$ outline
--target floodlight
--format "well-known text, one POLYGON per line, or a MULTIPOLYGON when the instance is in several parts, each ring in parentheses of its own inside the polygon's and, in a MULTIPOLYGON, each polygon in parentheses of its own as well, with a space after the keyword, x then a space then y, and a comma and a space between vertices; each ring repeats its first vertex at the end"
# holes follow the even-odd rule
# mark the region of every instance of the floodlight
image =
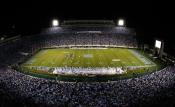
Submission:
POLYGON ((0 40, 3 41, 4 40, 4 36, 3 38, 2 36, 0 40))
POLYGON ((122 19, 121 18, 118 22, 118 26, 124 26, 124 20, 122 19))
POLYGON ((156 39, 155 46, 155 47, 160 49, 161 47, 161 41, 157 40, 156 39))
POLYGON ((52 22, 52 26, 56 27, 56 26, 60 25, 59 24, 58 20, 54 19, 52 22))

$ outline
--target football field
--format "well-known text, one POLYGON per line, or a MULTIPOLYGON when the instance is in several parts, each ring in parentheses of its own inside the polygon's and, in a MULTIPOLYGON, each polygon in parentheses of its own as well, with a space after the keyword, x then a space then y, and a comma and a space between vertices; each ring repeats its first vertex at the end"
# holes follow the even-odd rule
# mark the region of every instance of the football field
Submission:
POLYGON ((80 67, 84 68, 91 67, 116 67, 135 66, 144 66, 153 65, 153 62, 149 60, 145 57, 140 54, 140 53, 133 49, 121 48, 69 48, 60 48, 56 49, 44 49, 40 51, 33 56, 27 61, 22 65, 25 66, 35 66, 54 67, 80 67))

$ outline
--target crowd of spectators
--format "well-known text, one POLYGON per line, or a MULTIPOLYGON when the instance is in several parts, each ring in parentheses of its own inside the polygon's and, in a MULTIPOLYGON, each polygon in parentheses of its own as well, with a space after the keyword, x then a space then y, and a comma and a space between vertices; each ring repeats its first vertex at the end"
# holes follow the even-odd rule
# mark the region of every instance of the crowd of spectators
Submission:
POLYGON ((115 81, 101 82, 64 82, 60 81, 43 79, 29 76, 8 68, 0 68, 0 94, 5 94, 6 100, 1 100, 0 105, 4 106, 9 104, 13 102, 6 102, 7 99, 11 99, 17 104, 24 106, 31 106, 35 105, 43 107, 44 106, 71 106, 69 107, 76 106, 80 107, 87 106, 96 106, 100 107, 115 106, 138 106, 161 103, 160 101, 164 100, 164 98, 168 98, 175 95, 173 91, 169 91, 168 88, 174 87, 175 81, 175 67, 169 67, 157 72, 140 77, 122 80, 115 81))
POLYGON ((82 75, 109 75, 114 74, 112 75, 117 74, 121 74, 125 72, 122 68, 123 67, 114 67, 116 68, 112 67, 106 67, 94 68, 90 67, 86 68, 78 67, 57 67, 59 68, 55 68, 53 71, 53 74, 72 74, 77 75, 81 74, 82 75))

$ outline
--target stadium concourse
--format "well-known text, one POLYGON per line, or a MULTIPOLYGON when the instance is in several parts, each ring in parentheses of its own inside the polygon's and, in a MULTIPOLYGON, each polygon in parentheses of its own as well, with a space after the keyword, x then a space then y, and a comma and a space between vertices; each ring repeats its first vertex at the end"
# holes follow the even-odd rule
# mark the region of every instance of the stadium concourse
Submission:
POLYGON ((159 71, 139 77, 135 78, 120 80, 116 81, 100 82, 67 82, 34 77, 20 72, 10 68, 11 65, 19 65, 24 62, 24 60, 34 54, 38 51, 44 48, 62 47, 66 48, 71 47, 118 47, 137 48, 137 41, 135 30, 124 27, 105 26, 95 27, 85 27, 65 26, 61 27, 56 27, 45 30, 46 31, 38 35, 24 36, 18 36, 5 40, 1 41, 0 46, 0 106, 9 106, 13 105, 18 106, 37 106, 41 107, 46 106, 80 106, 78 107, 87 106, 99 106, 103 107, 112 106, 144 106, 155 105, 159 104, 166 105, 166 101, 164 99, 168 98, 173 100, 172 96, 175 96, 174 90, 175 78, 175 66, 169 66, 159 71))

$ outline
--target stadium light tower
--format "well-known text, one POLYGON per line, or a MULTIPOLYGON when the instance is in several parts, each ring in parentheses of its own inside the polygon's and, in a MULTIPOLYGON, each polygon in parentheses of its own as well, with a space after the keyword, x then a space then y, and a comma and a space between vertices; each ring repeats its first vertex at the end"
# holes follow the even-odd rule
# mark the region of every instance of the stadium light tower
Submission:
POLYGON ((59 25, 59 21, 55 19, 52 21, 52 26, 55 27, 57 27, 59 25))
POLYGON ((124 26, 124 24, 125 24, 123 19, 119 19, 118 22, 118 26, 124 26))

